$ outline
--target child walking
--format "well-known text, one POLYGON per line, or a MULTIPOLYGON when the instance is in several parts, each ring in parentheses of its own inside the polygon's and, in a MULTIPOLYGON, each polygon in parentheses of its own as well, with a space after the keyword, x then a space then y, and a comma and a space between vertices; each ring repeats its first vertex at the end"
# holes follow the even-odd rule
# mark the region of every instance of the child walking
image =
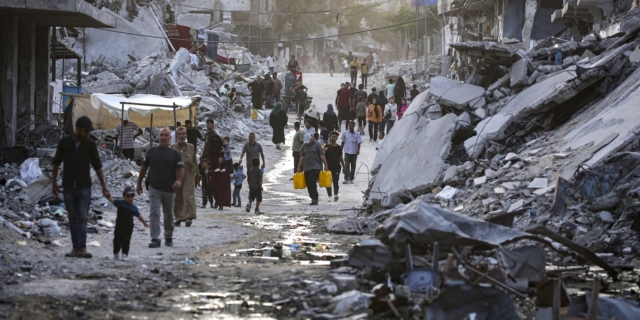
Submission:
POLYGON ((253 158, 251 162, 252 166, 248 172, 248 176, 247 176, 249 187, 249 202, 246 207, 246 212, 248 213, 251 211, 252 203, 256 199, 256 206, 254 214, 258 215, 261 214, 259 207, 262 200, 262 193, 263 173, 259 166, 261 161, 257 158, 253 158))
POLYGON ((210 173, 208 160, 205 158, 200 159, 199 169, 200 177, 202 185, 202 208, 206 208, 207 200, 210 204, 210 207, 213 208, 213 197, 210 191, 210 185, 209 187, 210 179, 210 173))
POLYGON ((242 186, 243 182, 246 178, 243 172, 243 167, 240 163, 236 163, 232 166, 234 167, 234 172, 232 182, 234 185, 232 205, 234 207, 241 207, 241 200, 240 193, 242 186))
POLYGON ((142 216, 141 216, 137 207, 133 202, 135 196, 135 192, 132 187, 127 186, 123 192, 123 200, 114 200, 110 195, 108 199, 114 206, 118 208, 114 234, 113 247, 114 259, 118 260, 120 259, 127 260, 130 247, 130 242, 133 231, 134 224, 133 217, 137 217, 140 222, 147 228, 150 227, 142 216), (120 252, 122 249, 122 254, 120 257, 120 252))

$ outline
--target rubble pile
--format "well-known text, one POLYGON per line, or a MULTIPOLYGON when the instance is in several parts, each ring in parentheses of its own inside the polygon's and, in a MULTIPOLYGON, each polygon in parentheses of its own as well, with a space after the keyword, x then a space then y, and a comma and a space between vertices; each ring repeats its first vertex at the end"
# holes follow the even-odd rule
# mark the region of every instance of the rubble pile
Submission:
MULTIPOLYGON (((640 93, 637 84, 640 79, 640 26, 625 28, 614 37, 589 36, 578 42, 548 40, 546 44, 529 51, 490 42, 467 42, 450 44, 456 55, 444 60, 443 69, 451 68, 451 74, 431 77, 424 92, 419 95, 385 139, 372 166, 372 178, 366 194, 370 216, 359 222, 365 231, 374 232, 379 242, 368 242, 350 252, 349 262, 358 261, 354 266, 378 278, 374 281, 380 285, 389 283, 382 276, 389 272, 392 283, 407 283, 408 278, 394 280, 393 271, 411 270, 401 265, 409 254, 402 255, 408 243, 423 259, 439 249, 448 251, 450 255, 424 262, 443 282, 431 286, 440 290, 423 305, 428 318, 449 320, 451 309, 479 312, 478 299, 456 299, 456 294, 493 297, 486 303, 499 305, 524 317, 539 316, 556 299, 571 310, 566 315, 578 315, 577 308, 586 313, 585 299, 600 302, 605 298, 562 291, 563 299, 549 291, 557 281, 550 278, 576 279, 575 269, 588 270, 578 277, 583 282, 593 280, 593 292, 605 292, 619 298, 638 299, 634 288, 619 289, 620 279, 631 276, 623 271, 640 267, 640 221, 638 185, 640 178, 637 172, 640 143, 636 131, 639 115, 633 106, 640 93), (477 256, 482 244, 445 244, 449 241, 469 240, 491 242, 494 233, 484 232, 479 225, 506 228, 499 232, 503 238, 515 232, 531 242, 520 243, 513 238, 501 243, 493 243, 493 249, 477 256), (536 279, 528 278, 523 282, 505 259, 520 256, 536 279), (477 276, 500 291, 496 293, 480 292, 477 276), (522 308, 532 300, 538 305, 533 314, 522 308), (456 282, 464 272, 464 283, 456 282)), ((600 312, 602 318, 627 318, 624 313, 600 312)), ((637 312, 637 302, 620 308, 637 312)))
POLYGON ((463 319, 470 314, 483 314, 488 319, 547 319, 545 315, 569 307, 568 314, 587 311, 580 297, 575 297, 575 288, 593 287, 597 300, 609 299, 621 307, 617 309, 602 308, 597 310, 602 318, 632 319, 627 315, 640 312, 640 305, 632 300, 637 298, 636 285, 629 283, 637 280, 629 268, 608 264, 599 256, 541 225, 524 231, 496 222, 490 222, 440 208, 419 198, 409 203, 359 219, 359 223, 365 231, 375 231, 375 238, 363 240, 349 251, 348 258, 331 260, 332 271, 321 278, 307 280, 299 284, 299 290, 321 297, 312 300, 302 297, 278 303, 304 302, 296 315, 312 318, 357 317, 362 316, 439 319, 463 319), (554 255, 593 263, 599 267, 559 267, 548 264, 554 255), (605 284, 602 292, 616 295, 617 299, 597 297, 604 279, 620 280, 625 283, 613 290, 612 285, 605 284), (561 286, 558 296, 552 292, 555 285, 561 286))

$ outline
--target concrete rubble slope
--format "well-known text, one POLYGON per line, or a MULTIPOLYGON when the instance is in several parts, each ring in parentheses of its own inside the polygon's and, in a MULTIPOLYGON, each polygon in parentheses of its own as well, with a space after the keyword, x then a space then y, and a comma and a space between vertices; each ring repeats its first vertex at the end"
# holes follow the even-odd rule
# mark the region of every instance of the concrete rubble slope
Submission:
MULTIPOLYGON (((640 69, 636 69, 626 80, 606 97, 588 108, 565 126, 558 131, 564 137, 558 150, 581 149, 591 144, 598 145, 606 139, 610 140, 607 144, 584 159, 586 164, 591 166, 610 155, 624 145, 637 138, 637 132, 640 125, 640 112, 638 112, 638 101, 640 101, 640 69), (614 140, 608 138, 615 134, 614 140)), ((580 163, 572 163, 572 166, 566 167, 565 174, 570 175, 580 163)))
MULTIPOLYGON (((392 205, 397 197, 406 197, 406 193, 424 193, 439 182, 442 178, 442 174, 447 167, 445 161, 451 147, 451 140, 457 121, 455 114, 448 114, 438 120, 432 120, 416 113, 420 111, 418 103, 419 99, 411 104, 406 114, 401 121, 402 123, 386 137, 384 146, 375 159, 373 167, 376 174, 371 186, 370 199, 385 206, 392 205), (398 164, 404 169, 399 169, 398 164)), ((422 93, 424 99, 426 94, 422 93)))

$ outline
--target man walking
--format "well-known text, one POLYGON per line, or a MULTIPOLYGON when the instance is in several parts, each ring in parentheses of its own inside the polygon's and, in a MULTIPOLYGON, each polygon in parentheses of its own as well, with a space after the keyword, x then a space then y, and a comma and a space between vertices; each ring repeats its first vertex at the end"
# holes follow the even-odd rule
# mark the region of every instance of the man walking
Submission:
MULTIPOLYGON (((336 105, 338 105, 339 114, 338 115, 338 127, 341 128, 342 121, 348 121, 351 108, 351 99, 352 95, 351 91, 347 88, 345 84, 342 84, 337 97, 336 105)), ((346 131, 346 124, 345 129, 346 131)))
POLYGON ((60 196, 57 181, 60 164, 64 161, 63 182, 63 193, 65 206, 68 213, 69 227, 73 248, 71 252, 64 256, 68 257, 74 257, 91 258, 92 256, 86 249, 87 225, 88 213, 91 200, 91 183, 90 167, 93 167, 101 184, 104 198, 111 198, 110 193, 106 186, 102 170, 102 166, 96 144, 89 139, 90 132, 94 130, 91 120, 87 116, 82 116, 76 120, 75 131, 72 135, 66 136, 60 140, 53 160, 52 177, 52 192, 56 197, 60 196))
POLYGON ((129 160, 133 160, 135 152, 134 151, 134 140, 139 136, 143 134, 143 130, 136 124, 127 120, 123 120, 124 128, 121 123, 116 126, 116 141, 120 136, 119 144, 122 151, 122 155, 129 160), (122 134, 122 136, 119 135, 122 134))
POLYGON ((292 155, 294 159, 294 174, 296 173, 300 158, 300 151, 304 142, 304 135, 305 135, 301 129, 300 128, 300 122, 295 121, 294 125, 294 129, 296 133, 294 135, 292 145, 292 155))
POLYGON ((295 73, 296 71, 296 69, 299 65, 298 61, 295 59, 295 55, 291 55, 291 58, 289 62, 288 63, 287 68, 291 73, 295 73))
POLYGON ((342 153, 343 150, 341 146, 337 144, 337 140, 340 133, 334 131, 330 133, 330 143, 325 146, 325 156, 332 174, 332 179, 333 189, 332 191, 332 187, 328 187, 327 190, 329 200, 331 200, 332 192, 333 191, 333 201, 336 202, 339 200, 338 192, 339 194, 339 182, 340 172, 345 172, 345 165, 342 153))
POLYGON ((274 94, 276 102, 281 102, 281 92, 283 88, 283 85, 280 79, 278 79, 277 74, 276 72, 273 72, 272 76, 272 80, 274 84, 274 94))
POLYGON ((344 172, 345 176, 343 184, 353 184, 355 173, 356 168, 357 158, 360 152, 360 147, 363 141, 361 137, 360 133, 354 130, 355 126, 355 121, 349 121, 348 126, 348 130, 344 132, 341 137, 342 143, 341 145, 344 151, 345 155, 344 159, 345 165, 345 170, 344 172))
POLYGON ((255 80, 247 85, 248 89, 250 90, 252 98, 253 109, 262 109, 262 105, 265 94, 265 85, 262 81, 262 77, 258 75, 255 80))
POLYGON ((148 171, 148 195, 150 206, 150 214, 149 219, 150 223, 151 241, 148 248, 157 248, 161 247, 160 233, 161 229, 160 224, 160 216, 162 210, 163 218, 165 245, 169 247, 173 246, 172 238, 174 227, 174 203, 176 190, 182 187, 184 175, 184 164, 180 152, 172 148, 170 144, 170 129, 164 128, 159 131, 159 145, 150 148, 147 152, 139 173, 136 190, 139 195, 142 194, 142 183, 148 171))
POLYGON ((317 185, 319 173, 323 168, 323 163, 325 171, 329 169, 325 156, 325 153, 320 144, 315 141, 310 134, 305 134, 304 139, 304 144, 301 149, 301 155, 298 167, 298 172, 304 172, 308 192, 311 199, 310 205, 318 205, 318 194, 317 185))
POLYGON ((194 128, 191 120, 185 120, 185 126, 187 130, 187 142, 193 145, 197 150, 197 140, 199 139, 204 142, 206 140, 202 135, 198 129, 194 128))
POLYGON ((255 132, 254 134, 253 132, 249 134, 249 141, 243 147, 241 154, 239 158, 239 163, 242 164, 242 160, 244 155, 246 154, 247 174, 251 166, 251 159, 260 157, 262 159, 262 163, 261 168, 264 169, 265 167, 265 158, 262 146, 254 140, 256 140, 255 132))
POLYGON ((335 71, 335 60, 333 54, 330 54, 328 63, 329 65, 329 73, 332 78, 335 71))
POLYGON ((351 51, 349 51, 349 53, 347 57, 346 58, 347 62, 350 63, 353 61, 354 57, 351 51))
POLYGON ((265 105, 266 109, 273 109, 274 105, 274 88, 275 86, 271 78, 270 74, 266 74, 264 79, 265 85, 265 94, 264 92, 265 100, 265 105))
POLYGON ((359 64, 357 61, 357 57, 354 57, 349 64, 350 70, 351 80, 350 82, 355 85, 357 82, 357 73, 359 68, 359 64))
POLYGON ((273 52, 271 52, 269 56, 266 60, 267 60, 267 65, 270 74, 274 73, 275 65, 275 59, 273 55, 273 52))

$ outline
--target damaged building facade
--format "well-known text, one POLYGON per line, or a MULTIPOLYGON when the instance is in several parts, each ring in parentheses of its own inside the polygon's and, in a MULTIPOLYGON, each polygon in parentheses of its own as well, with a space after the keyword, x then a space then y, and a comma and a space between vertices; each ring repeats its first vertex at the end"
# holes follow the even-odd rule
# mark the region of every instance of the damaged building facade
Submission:
MULTIPOLYGON (((58 49, 57 42, 52 39, 51 29, 56 26, 109 28, 114 26, 114 19, 83 0, 75 1, 58 1, 54 3, 43 1, 0 1, 0 69, 3 73, 0 78, 1 106, 3 120, 1 130, 3 134, 0 144, 4 147, 13 146, 16 142, 16 130, 21 125, 17 120, 23 114, 36 113, 48 117, 50 110, 51 93, 50 88, 50 71, 58 49)), ((66 48, 60 48, 63 52, 66 48)))
POLYGON ((613 15, 628 11, 632 6, 633 0, 613 1, 596 0, 592 1, 543 0, 510 0, 466 1, 446 0, 438 2, 438 13, 444 16, 446 21, 442 29, 442 53, 447 54, 450 43, 469 41, 487 41, 505 44, 513 44, 522 49, 529 50, 536 47, 540 42, 552 36, 559 37, 565 30, 578 42, 591 31, 595 31, 605 37, 613 35, 619 31, 620 25, 610 20, 613 15))

